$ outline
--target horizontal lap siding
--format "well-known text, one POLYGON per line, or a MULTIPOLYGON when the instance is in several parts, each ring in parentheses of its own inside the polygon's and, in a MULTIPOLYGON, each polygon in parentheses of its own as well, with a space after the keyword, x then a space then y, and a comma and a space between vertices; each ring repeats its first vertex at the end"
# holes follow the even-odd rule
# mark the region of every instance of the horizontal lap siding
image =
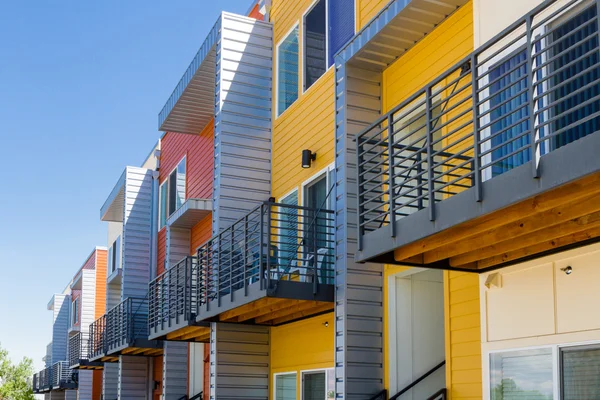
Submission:
POLYGON ((157 276, 164 272, 164 264, 166 256, 166 228, 162 228, 158 233, 157 238, 157 264, 156 268, 157 272, 157 276))
POLYGON ((356 0, 358 16, 357 20, 358 22, 358 28, 361 29, 373 19, 386 5, 390 3, 390 0, 356 0))
POLYGON ((445 276, 446 286, 446 309, 449 314, 446 319, 447 367, 447 384, 452 400, 467 399, 482 399, 481 333, 479 283, 479 278, 477 274, 457 272, 446 272, 445 276))
POLYGON ((94 370, 93 373, 92 397, 92 400, 100 400, 101 398, 102 393, 103 377, 103 372, 100 370, 94 370))
POLYGON ((191 229, 190 250, 190 255, 195 255, 199 246, 200 246, 209 240, 212 235, 212 219, 211 215, 208 215, 199 222, 191 229))
POLYGON ((106 309, 106 291, 107 269, 107 251, 103 249, 96 249, 96 262, 95 266, 96 272, 96 288, 95 305, 94 320, 98 319, 105 313, 106 309))

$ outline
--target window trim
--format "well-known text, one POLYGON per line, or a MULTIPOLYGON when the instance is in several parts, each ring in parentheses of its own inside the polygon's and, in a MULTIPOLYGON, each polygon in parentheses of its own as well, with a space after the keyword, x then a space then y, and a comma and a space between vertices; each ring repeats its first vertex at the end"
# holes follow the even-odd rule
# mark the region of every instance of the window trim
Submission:
POLYGON ((73 327, 80 323, 79 318, 80 320, 79 307, 79 303, 80 297, 76 297, 72 302, 72 306, 71 311, 72 315, 71 316, 71 327, 73 327))
MULTIPOLYGON (((183 156, 175 165, 169 172, 164 180, 159 186, 159 192, 158 223, 158 227, 159 231, 166 227, 168 218, 176 212, 180 207, 176 208, 173 213, 169 213, 169 200, 170 188, 169 184, 171 175, 176 172, 182 162, 185 162, 185 186, 184 203, 188 196, 188 174, 187 151, 183 156), (161 226, 162 212, 162 206, 161 191, 164 185, 166 185, 165 207, 166 213, 165 224, 161 226)), ((177 183, 177 178, 175 180, 177 183)))
POLYGON ((298 389, 298 371, 288 371, 290 372, 285 372, 273 373, 273 400, 277 400, 276 391, 276 379, 278 376, 291 375, 295 375, 296 377, 296 385, 295 389, 296 393, 296 398, 298 395, 297 391, 298 389))
POLYGON ((300 96, 300 92, 298 90, 298 96, 295 101, 290 104, 285 110, 281 111, 279 109, 279 58, 280 60, 279 53, 280 47, 283 43, 292 33, 297 27, 298 31, 298 51, 299 49, 298 58, 298 76, 297 89, 299 89, 301 84, 300 71, 300 63, 301 59, 300 52, 300 45, 301 35, 300 26, 297 20, 296 23, 284 34, 280 40, 276 45, 275 78, 275 101, 275 119, 280 117, 298 101, 300 96))
POLYGON ((566 348, 589 347, 600 348, 600 340, 590 340, 584 341, 566 342, 554 344, 550 344, 531 346, 520 346, 514 347, 508 346, 505 348, 498 348, 486 351, 482 353, 483 357, 482 373, 483 377, 482 387, 483 391, 483 400, 491 400, 491 378, 490 363, 492 354, 505 353, 517 351, 522 351, 542 349, 552 349, 553 389, 553 399, 556 400, 562 399, 561 354, 561 350, 566 348))
MULTIPOLYGON (((299 385, 300 383, 300 388, 299 399, 303 400, 303 394, 304 396, 303 389, 304 389, 303 384, 303 378, 305 373, 316 373, 323 372, 325 375, 325 389, 324 398, 327 400, 327 397, 328 371, 332 371, 335 377, 335 366, 327 368, 321 368, 301 370, 299 372, 300 380, 299 385)), ((335 392, 335 387, 333 391, 335 392)), ((334 397, 335 400, 335 393, 334 397)))
POLYGON ((301 18, 302 34, 301 33, 302 43, 302 56, 301 58, 302 74, 301 82, 302 94, 304 94, 317 84, 326 73, 332 68, 334 64, 329 65, 329 32, 330 28, 329 23, 329 0, 313 0, 313 1, 304 12, 301 18), (319 1, 325 1, 325 61, 326 67, 325 71, 310 87, 306 88, 306 64, 305 60, 306 50, 306 17, 315 7, 319 1))

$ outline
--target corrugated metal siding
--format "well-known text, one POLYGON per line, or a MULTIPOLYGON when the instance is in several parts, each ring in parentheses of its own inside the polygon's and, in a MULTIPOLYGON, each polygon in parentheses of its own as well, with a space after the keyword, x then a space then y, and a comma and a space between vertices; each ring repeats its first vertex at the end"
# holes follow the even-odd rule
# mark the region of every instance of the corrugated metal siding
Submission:
POLYGON ((125 204, 122 243, 122 262, 123 270, 121 296, 123 300, 129 297, 135 297, 144 298, 147 293, 150 276, 151 224, 152 179, 152 171, 145 169, 127 166, 125 188, 125 204))
POLYGON ((96 270, 90 269, 84 269, 82 272, 82 287, 80 305, 80 321, 81 325, 80 330, 86 334, 89 330, 89 325, 95 321, 96 295, 96 270))
POLYGON ((355 17, 354 0, 329 0, 328 18, 329 22, 329 65, 333 65, 333 58, 335 55, 342 47, 346 43, 353 37, 355 30, 355 17))
POLYGON ((70 311, 71 299, 70 295, 56 294, 54 296, 53 319, 53 327, 51 364, 61 361, 67 360, 68 338, 68 330, 70 323, 70 311))
POLYGON ((271 188, 271 99, 272 77, 272 25, 260 21, 223 12, 221 19, 221 39, 217 46, 215 125, 215 178, 213 200, 213 232, 217 232, 241 217, 258 204, 270 198, 271 188))
POLYGON ((355 149, 354 136, 376 119, 381 114, 381 74, 349 67, 340 56, 336 61, 336 147, 336 268, 338 272, 336 279, 336 396, 347 400, 367 398, 383 389, 383 265, 373 263, 359 264, 353 262, 357 244, 357 211, 355 149))
POLYGON ((165 342, 164 346, 163 369, 163 400, 177 400, 188 394, 188 344, 184 342, 165 342))
POLYGON ((270 347, 270 336, 269 327, 233 324, 211 323, 211 356, 210 364, 211 368, 210 399, 242 399, 265 400, 269 399, 270 347))
POLYGON ((80 400, 88 400, 92 399, 93 383, 93 371, 87 370, 79 370, 78 390, 73 392, 76 392, 77 396, 76 398, 80 400))
POLYGON ((95 267, 96 273, 96 278, 95 299, 96 299, 94 315, 94 320, 99 318, 106 312, 106 300, 107 290, 106 286, 107 272, 107 251, 103 249, 96 249, 96 263, 95 267))
POLYGON ((143 400, 147 400, 148 396, 149 380, 149 358, 144 357, 126 356, 119 356, 119 369, 118 398, 132 400, 138 399, 143 400))
POLYGON ((182 229, 167 227, 167 236, 166 247, 167 251, 168 267, 171 267, 184 258, 189 255, 190 236, 190 229, 182 229))
POLYGON ((190 248, 189 246, 190 255, 196 255, 198 247, 208 241, 212 235, 212 216, 207 216, 193 227, 191 230, 190 239, 190 248))
POLYGON ((103 400, 116 400, 118 397, 119 366, 119 363, 105 363, 103 373, 103 400))

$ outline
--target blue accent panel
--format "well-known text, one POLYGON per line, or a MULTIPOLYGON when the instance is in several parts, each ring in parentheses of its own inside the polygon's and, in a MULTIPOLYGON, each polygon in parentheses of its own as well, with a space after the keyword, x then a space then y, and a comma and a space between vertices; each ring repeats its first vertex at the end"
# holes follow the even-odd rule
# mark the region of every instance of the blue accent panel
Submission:
POLYGON ((329 50, 328 67, 333 64, 335 54, 354 36, 355 30, 355 17, 354 0, 329 0, 329 8, 328 12, 329 26, 329 50))

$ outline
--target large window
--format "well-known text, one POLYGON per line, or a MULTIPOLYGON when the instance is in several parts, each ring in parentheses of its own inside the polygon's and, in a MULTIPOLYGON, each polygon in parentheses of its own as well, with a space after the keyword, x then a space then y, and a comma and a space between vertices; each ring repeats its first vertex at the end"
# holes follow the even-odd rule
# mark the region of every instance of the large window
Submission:
POLYGON ((326 0, 318 0, 310 11, 304 16, 304 90, 308 89, 313 84, 324 74, 328 67, 327 58, 327 35, 326 0))
POLYGON ((309 371, 302 372, 302 400, 327 400, 335 398, 335 382, 334 369, 327 369, 329 370, 309 371))
POLYGON ((288 373, 286 374, 279 374, 275 375, 275 394, 274 396, 275 400, 297 400, 296 391, 297 373, 288 373))
POLYGON ((490 354, 490 400, 511 400, 515 399, 542 400, 551 400, 560 398, 562 400, 589 400, 600 399, 600 345, 589 345, 587 346, 557 346, 533 349, 509 351, 490 354))
POLYGON ((280 44, 277 49, 277 114, 280 115, 298 98, 298 69, 299 55, 298 32, 298 27, 296 26, 280 44))
MULTIPOLYGON (((280 262, 284 268, 291 268, 298 264, 298 248, 299 244, 298 239, 298 210, 294 208, 285 208, 281 208, 280 224, 281 250, 279 254, 281 258, 280 262)), ((281 203, 292 206, 298 206, 298 191, 296 190, 291 193, 280 200, 281 203)))
POLYGON ((167 218, 177 210, 182 205, 185 200, 186 194, 186 157, 184 157, 173 171, 169 175, 165 182, 160 186, 160 190, 159 229, 165 227, 167 218))

